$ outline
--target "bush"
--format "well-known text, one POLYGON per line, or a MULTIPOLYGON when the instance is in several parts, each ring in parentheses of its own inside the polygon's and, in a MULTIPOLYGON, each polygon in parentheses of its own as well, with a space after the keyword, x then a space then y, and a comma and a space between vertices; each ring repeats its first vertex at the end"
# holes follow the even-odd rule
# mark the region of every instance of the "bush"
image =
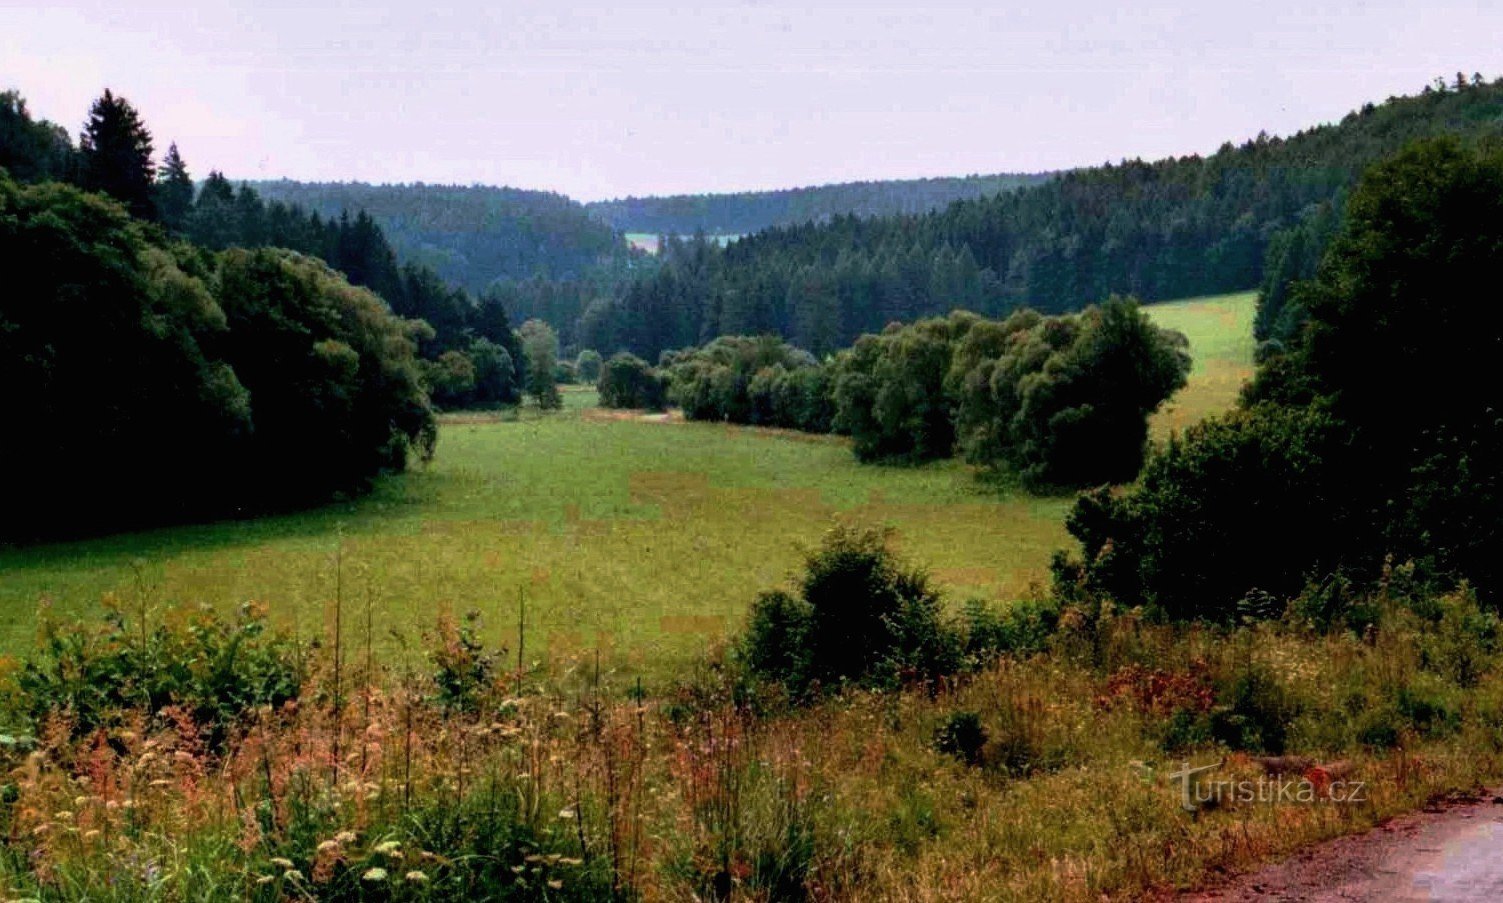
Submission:
POLYGON ((298 695, 302 682, 302 650, 287 635, 269 630, 264 611, 245 605, 233 621, 219 617, 206 610, 172 612, 155 628, 144 624, 144 611, 129 621, 118 605, 109 606, 102 629, 45 623, 39 651, 22 665, 9 695, 8 708, 39 726, 53 715, 65 715, 75 738, 115 724, 115 719, 133 708, 153 716, 172 706, 185 711, 215 749, 226 739, 232 726, 251 710, 264 705, 278 706, 298 695))
POLYGON ((965 652, 973 658, 980 660, 1003 654, 1024 656, 1043 651, 1053 635, 1060 616, 1059 600, 1055 598, 1043 597, 1018 600, 998 612, 979 600, 968 600, 963 607, 962 619, 965 626, 965 652))
POLYGON ((890 549, 886 531, 841 526, 830 530, 819 548, 807 554, 797 593, 767 592, 755 602, 741 647, 744 660, 755 675, 784 683, 794 695, 805 695, 819 687, 851 681, 889 686, 907 680, 930 680, 959 669, 962 652, 961 638, 941 617, 940 599, 922 570, 905 568, 890 549))
POLYGON ((935 732, 935 746, 938 751, 970 765, 979 765, 988 736, 977 713, 968 711, 952 712, 935 732))
POLYGON ((626 352, 619 352, 608 360, 601 371, 597 388, 601 405, 608 408, 661 410, 665 403, 665 392, 662 378, 659 373, 639 358, 626 352))
POLYGON ((1242 611, 1239 605, 1254 587, 1280 600, 1299 594, 1312 575, 1337 570, 1366 535, 1341 490, 1340 462, 1344 461, 1345 432, 1337 422, 1319 410, 1260 406, 1199 423, 1150 458, 1138 487, 1122 497, 1104 489, 1080 497, 1067 520, 1068 530, 1082 543, 1082 578, 1088 588, 1106 594, 1126 605, 1147 603, 1173 618, 1230 621, 1242 611))
POLYGON ((592 349, 584 349, 577 355, 574 365, 577 378, 580 383, 594 385, 598 380, 604 363, 600 353, 592 349))

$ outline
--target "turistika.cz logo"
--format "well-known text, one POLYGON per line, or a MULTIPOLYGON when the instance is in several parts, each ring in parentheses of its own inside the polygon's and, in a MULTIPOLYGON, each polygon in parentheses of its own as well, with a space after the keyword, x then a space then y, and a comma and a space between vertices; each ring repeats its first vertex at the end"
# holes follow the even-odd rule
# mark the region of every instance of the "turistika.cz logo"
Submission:
MULTIPOLYGON (((1270 775, 1254 779, 1228 779, 1212 780, 1201 777, 1225 765, 1224 760, 1193 768, 1188 762, 1182 762, 1180 768, 1166 776, 1179 792, 1182 809, 1195 813, 1204 808, 1240 804, 1359 804, 1366 801, 1365 782, 1332 778, 1321 769, 1315 768, 1299 776, 1270 775)), ((1147 765, 1138 765, 1150 780, 1154 769, 1147 765)))

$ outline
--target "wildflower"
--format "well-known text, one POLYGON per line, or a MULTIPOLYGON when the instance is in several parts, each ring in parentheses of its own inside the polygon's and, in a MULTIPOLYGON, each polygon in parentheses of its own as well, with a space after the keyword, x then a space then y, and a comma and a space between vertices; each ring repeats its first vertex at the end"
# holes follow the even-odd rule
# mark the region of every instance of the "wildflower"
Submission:
POLYGON ((406 873, 405 878, 408 882, 419 884, 423 884, 427 883, 429 879, 425 872, 418 870, 413 870, 406 873))
POLYGON ((327 840, 319 843, 317 849, 319 853, 325 853, 334 852, 338 850, 341 844, 336 840, 327 840))
POLYGON ((305 879, 303 875, 298 869, 289 869, 284 872, 283 877, 284 880, 295 882, 301 882, 305 879))
POLYGON ((342 831, 335 835, 334 840, 340 844, 349 844, 355 842, 356 838, 356 834, 352 831, 342 831))
POLYGON ((565 808, 559 812, 559 818, 564 820, 573 819, 576 814, 575 810, 571 808, 565 808))
POLYGON ((389 840, 381 843, 376 846, 374 851, 379 854, 400 858, 402 854, 401 849, 401 842, 396 840, 389 840))
POLYGON ((289 870, 293 868, 294 864, 291 860, 281 857, 275 857, 270 860, 271 864, 277 867, 285 870, 289 870))
POLYGON ((379 867, 372 867, 365 872, 362 876, 363 881, 375 883, 387 880, 388 874, 386 869, 379 867))
POLYGON ((277 879, 272 875, 262 875, 257 877, 256 884, 261 885, 269 884, 277 879))

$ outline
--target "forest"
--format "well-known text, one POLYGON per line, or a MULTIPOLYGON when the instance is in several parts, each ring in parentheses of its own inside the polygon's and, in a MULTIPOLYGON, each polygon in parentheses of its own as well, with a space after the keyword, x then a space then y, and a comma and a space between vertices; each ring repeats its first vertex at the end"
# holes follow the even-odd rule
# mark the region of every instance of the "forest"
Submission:
POLYGON ((522 281, 536 276, 558 281, 623 270, 632 257, 619 232, 591 215, 583 205, 556 193, 476 185, 371 185, 360 183, 308 183, 280 180, 250 183, 262 196, 334 218, 346 211, 363 211, 380 225, 400 260, 432 269, 441 279, 479 295, 498 281, 522 281))
POLYGON ((711 235, 743 235, 773 227, 825 221, 841 214, 865 217, 927 213, 957 200, 980 198, 1047 181, 1053 174, 1006 174, 903 180, 864 181, 776 190, 718 194, 630 197, 585 204, 590 213, 621 232, 689 236, 701 231, 711 235))
POLYGON ((1418 138, 1447 133, 1477 142, 1503 133, 1503 83, 1458 74, 1453 82, 1438 80, 1419 94, 1366 105, 1340 120, 1283 138, 1262 134, 1239 145, 1225 143, 1216 153, 1069 171, 1041 184, 985 198, 958 201, 935 213, 881 217, 835 216, 828 221, 776 227, 740 239, 725 248, 694 239, 671 241, 660 251, 661 267, 639 274, 608 302, 599 299, 579 312, 577 342, 604 352, 623 348, 651 361, 665 350, 701 344, 718 335, 772 333, 821 356, 887 324, 964 309, 997 317, 1024 305, 1048 314, 1072 311, 1116 293, 1155 300, 1239 291, 1264 284, 1265 305, 1258 318, 1261 338, 1288 338, 1300 314, 1284 310, 1289 282, 1309 275, 1340 219, 1345 197, 1364 168, 1418 138))

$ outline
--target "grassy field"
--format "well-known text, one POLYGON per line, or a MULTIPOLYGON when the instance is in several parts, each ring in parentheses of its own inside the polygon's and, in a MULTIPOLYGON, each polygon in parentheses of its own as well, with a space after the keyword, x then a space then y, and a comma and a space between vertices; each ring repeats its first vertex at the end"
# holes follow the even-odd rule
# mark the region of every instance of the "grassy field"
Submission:
POLYGON ((1243 383, 1252 375, 1255 344, 1252 331, 1256 300, 1255 292, 1186 300, 1152 305, 1147 308, 1160 326, 1182 331, 1189 338, 1193 357, 1193 367, 1188 386, 1159 410, 1151 424, 1153 437, 1161 439, 1211 414, 1226 410, 1234 404, 1243 383))
MULTIPOLYGON (((600 648, 610 661, 657 673, 690 659, 735 627, 758 591, 781 583, 799 562, 799 545, 814 542, 836 517, 892 525, 903 553, 933 568, 952 598, 1010 599, 1045 577, 1049 554, 1069 542, 1061 521, 1071 501, 984 487, 964 465, 949 461, 918 469, 857 465, 842 440, 733 427, 612 417, 593 407, 593 391, 569 391, 563 414, 454 418, 443 424, 433 466, 383 483, 368 497, 295 515, 136 533, 88 541, 0 551, 0 652, 22 653, 34 635, 39 607, 63 617, 92 616, 106 593, 155 605, 186 603, 228 608, 254 599, 303 633, 324 628, 336 591, 361 619, 369 600, 376 631, 394 651, 393 631, 409 635, 432 623, 440 607, 483 612, 490 640, 515 644, 519 594, 526 597, 528 658, 600 648)), ((1156 436, 1230 403, 1251 361, 1250 294, 1157 306, 1154 317, 1189 334, 1197 360, 1191 384, 1155 421, 1156 436)))
MULTIPOLYGON (((655 233, 628 232, 623 236, 631 247, 653 254, 657 253, 661 236, 655 233)), ((727 235, 715 234, 706 236, 723 246, 740 237, 739 235, 727 235)))

